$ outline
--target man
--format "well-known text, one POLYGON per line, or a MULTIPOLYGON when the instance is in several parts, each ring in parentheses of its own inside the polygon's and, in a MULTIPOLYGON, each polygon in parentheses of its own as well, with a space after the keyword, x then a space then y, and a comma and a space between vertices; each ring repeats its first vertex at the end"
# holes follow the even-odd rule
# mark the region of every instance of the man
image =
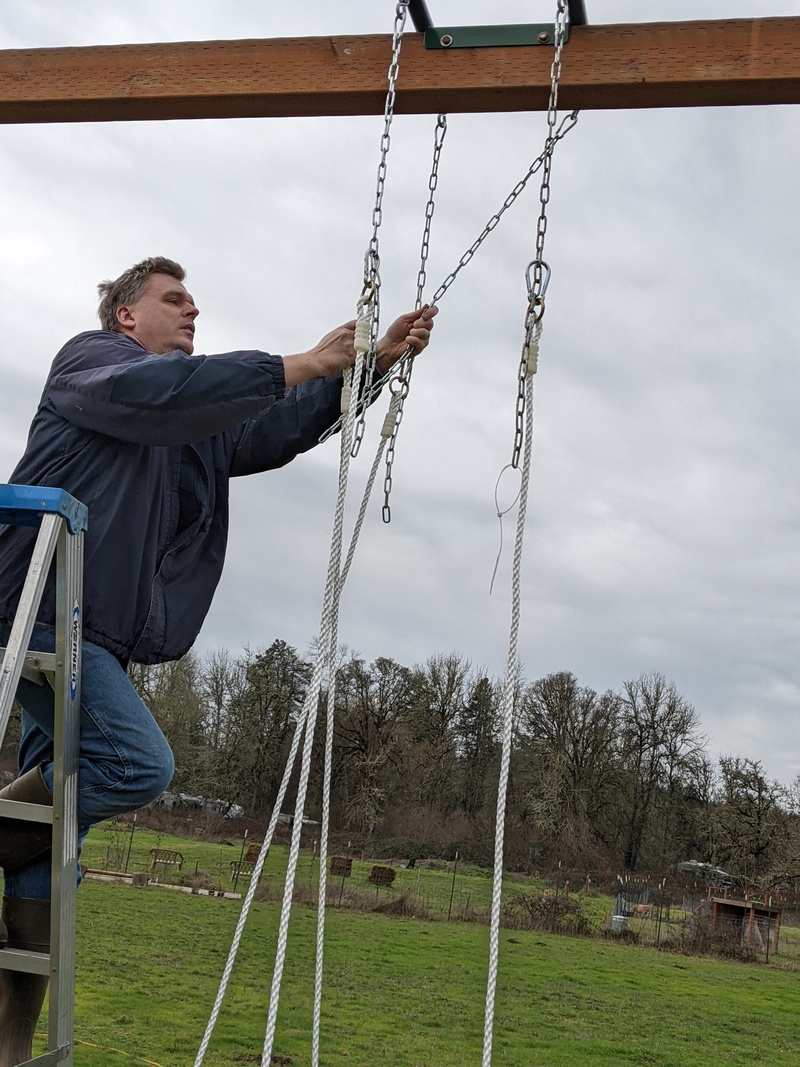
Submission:
MULTIPOLYGON (((339 416, 342 372, 354 364, 354 321, 338 327, 307 352, 281 357, 254 350, 218 356, 193 356, 197 307, 185 286, 182 266, 159 256, 135 265, 114 281, 99 285, 101 330, 84 333, 68 342, 54 360, 23 456, 10 481, 63 488, 89 507, 89 526, 85 539, 78 817, 80 843, 93 823, 151 802, 167 788, 175 768, 167 741, 125 675, 128 662, 151 664, 179 658, 193 646, 221 575, 227 535, 229 478, 279 467, 313 446, 339 416)), ((49 943, 50 843, 48 832, 35 824, 6 823, 0 841, 0 862, 5 878, 1 940, 16 948, 46 951, 49 943)), ((17 695, 24 712, 18 777, 0 796, 32 803, 52 804, 53 694, 23 679, 17 695)), ((46 978, 0 970, 0 1067, 9 1067, 30 1058, 32 1033, 46 992, 46 978)), ((0 526, 0 643, 6 643, 31 555, 35 530, 0 526)), ((377 346, 378 368, 382 374, 410 347, 417 354, 427 346, 436 308, 426 308, 397 318, 377 346)), ((54 588, 46 591, 30 647, 51 651, 54 644, 54 588)))

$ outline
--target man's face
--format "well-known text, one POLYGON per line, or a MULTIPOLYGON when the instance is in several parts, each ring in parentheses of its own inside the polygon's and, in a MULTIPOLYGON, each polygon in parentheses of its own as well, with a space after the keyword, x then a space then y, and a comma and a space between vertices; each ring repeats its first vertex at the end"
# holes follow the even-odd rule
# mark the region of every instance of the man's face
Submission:
POLYGON ((148 277, 142 295, 135 303, 120 307, 117 312, 117 318, 123 333, 135 339, 149 351, 161 355, 178 349, 190 355, 194 348, 194 321, 199 312, 191 296, 181 282, 168 274, 154 273, 148 277))

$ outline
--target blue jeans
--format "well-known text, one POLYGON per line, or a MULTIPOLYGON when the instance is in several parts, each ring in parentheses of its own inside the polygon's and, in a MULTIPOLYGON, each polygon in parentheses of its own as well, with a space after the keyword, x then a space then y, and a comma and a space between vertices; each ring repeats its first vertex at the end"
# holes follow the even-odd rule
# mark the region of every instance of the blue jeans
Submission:
MULTIPOLYGON (((79 770, 77 799, 79 850, 91 824, 140 807, 157 798, 168 787, 174 772, 173 755, 160 728, 130 682, 123 667, 111 653, 85 640, 82 645, 79 770)), ((16 696, 23 710, 19 763, 20 774, 41 765, 46 786, 53 791, 53 751, 54 695, 51 688, 21 679, 16 696)), ((43 900, 50 898, 51 874, 49 855, 7 874, 4 892, 9 896, 43 900)), ((55 629, 36 623, 30 644, 33 650, 54 651, 55 629)), ((9 625, 0 624, 3 645, 8 641, 9 625)))

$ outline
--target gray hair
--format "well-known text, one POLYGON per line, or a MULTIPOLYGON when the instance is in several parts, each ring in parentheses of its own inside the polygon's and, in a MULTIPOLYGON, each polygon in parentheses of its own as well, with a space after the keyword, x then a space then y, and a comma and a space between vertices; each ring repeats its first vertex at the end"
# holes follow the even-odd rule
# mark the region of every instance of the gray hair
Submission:
POLYGON ((141 297, 150 274, 158 273, 169 275, 182 282, 185 277, 185 271, 179 263, 162 256, 148 257, 127 270, 115 280, 105 280, 98 285, 98 292, 101 298, 98 310, 101 326, 105 330, 120 332, 116 311, 121 307, 133 304, 141 297))

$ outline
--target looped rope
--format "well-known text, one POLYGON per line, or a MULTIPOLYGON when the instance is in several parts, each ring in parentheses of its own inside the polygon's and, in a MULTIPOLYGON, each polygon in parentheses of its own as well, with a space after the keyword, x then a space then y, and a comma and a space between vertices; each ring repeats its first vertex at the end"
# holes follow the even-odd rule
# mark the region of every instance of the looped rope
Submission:
POLYGON ((501 470, 496 482, 494 495, 496 512, 500 526, 500 541, 497 555, 494 566, 490 583, 489 593, 492 595, 494 584, 503 550, 503 518, 506 514, 510 513, 519 501, 522 489, 521 482, 516 495, 510 505, 506 509, 501 509, 498 498, 498 493, 501 481, 506 471, 518 469, 512 463, 508 463, 501 470))

